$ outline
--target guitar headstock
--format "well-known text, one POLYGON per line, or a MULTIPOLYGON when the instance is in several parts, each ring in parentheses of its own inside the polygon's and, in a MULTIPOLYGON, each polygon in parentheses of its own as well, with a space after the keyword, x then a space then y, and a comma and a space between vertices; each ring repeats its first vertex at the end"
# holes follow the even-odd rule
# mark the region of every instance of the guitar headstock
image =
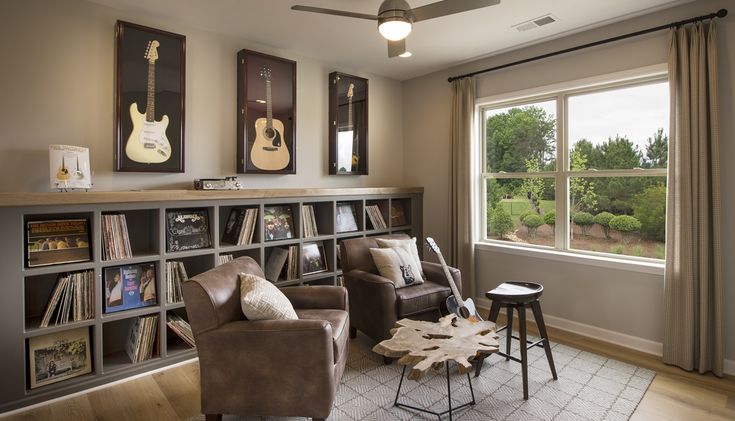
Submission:
POLYGON ((149 63, 153 63, 159 58, 158 54, 157 49, 160 45, 159 41, 153 40, 148 42, 144 58, 148 60, 149 63))
POLYGON ((435 253, 437 254, 441 253, 439 248, 435 241, 432 237, 427 237, 426 239, 426 243, 430 250, 435 253))
POLYGON ((350 83, 349 88, 348 86, 347 96, 348 98, 352 98, 353 96, 354 87, 354 83, 350 83))
POLYGON ((260 77, 266 79, 264 80, 270 81, 272 77, 272 72, 270 67, 266 65, 263 65, 260 69, 259 75, 260 77))

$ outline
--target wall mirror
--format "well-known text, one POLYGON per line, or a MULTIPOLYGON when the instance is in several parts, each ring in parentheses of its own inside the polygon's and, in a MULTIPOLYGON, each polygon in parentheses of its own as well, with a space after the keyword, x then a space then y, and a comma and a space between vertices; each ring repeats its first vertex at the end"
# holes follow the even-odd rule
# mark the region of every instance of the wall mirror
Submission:
POLYGON ((368 79, 337 72, 329 74, 329 174, 336 175, 368 175, 368 79))

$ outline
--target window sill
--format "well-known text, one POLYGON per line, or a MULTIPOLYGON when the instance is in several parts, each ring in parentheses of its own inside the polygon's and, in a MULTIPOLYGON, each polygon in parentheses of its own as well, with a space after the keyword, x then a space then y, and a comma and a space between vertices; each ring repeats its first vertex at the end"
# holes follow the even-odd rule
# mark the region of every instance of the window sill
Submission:
POLYGON ((518 246, 496 242, 476 242, 474 246, 475 250, 480 250, 504 253, 578 264, 642 273, 664 276, 665 267, 663 262, 652 262, 623 259, 618 258, 563 251, 552 249, 518 246))

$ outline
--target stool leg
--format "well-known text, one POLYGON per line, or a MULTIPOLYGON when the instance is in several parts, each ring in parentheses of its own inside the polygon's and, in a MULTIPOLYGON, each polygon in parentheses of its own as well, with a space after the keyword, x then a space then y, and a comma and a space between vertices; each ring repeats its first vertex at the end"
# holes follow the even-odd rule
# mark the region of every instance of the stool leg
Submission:
POLYGON ((540 335, 544 340, 544 347, 547 358, 554 380, 558 379, 554 363, 550 345, 548 335, 544 321, 539 301, 535 301, 531 303, 531 305, 535 319, 540 335))
MULTIPOLYGON (((488 320, 494 323, 496 322, 500 312, 501 306, 499 302, 493 301, 491 305, 489 313, 488 320)), ((489 355, 484 355, 479 357, 475 363, 475 377, 479 377, 485 359, 489 355)))
POLYGON ((493 301, 491 305, 489 313, 488 320, 494 323, 496 322, 500 312, 501 308, 501 306, 499 302, 495 301, 493 301))
POLYGON ((507 310, 507 318, 506 341, 506 361, 510 360, 508 356, 509 356, 511 352, 511 345, 513 328, 513 306, 508 305, 507 310))
POLYGON ((524 400, 528 400, 528 381, 527 358, 527 345, 525 305, 521 305, 517 308, 519 320, 519 335, 520 341, 521 361, 522 369, 523 391, 523 396, 524 400))

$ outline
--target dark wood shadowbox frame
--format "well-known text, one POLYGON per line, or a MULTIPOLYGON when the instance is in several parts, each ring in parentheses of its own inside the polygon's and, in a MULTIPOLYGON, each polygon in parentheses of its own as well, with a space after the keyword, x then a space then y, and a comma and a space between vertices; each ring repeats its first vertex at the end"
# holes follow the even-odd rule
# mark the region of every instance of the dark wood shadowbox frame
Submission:
MULTIPOLYGON (((368 109, 369 83, 368 79, 339 72, 333 72, 329 74, 329 119, 328 123, 329 131, 329 155, 328 170, 330 175, 368 175, 368 109), (337 167, 337 161, 339 122, 341 120, 340 107, 339 80, 352 81, 357 84, 364 84, 364 105, 362 106, 363 114, 362 124, 358 128, 358 133, 360 140, 358 151, 360 159, 356 171, 339 171, 337 167)), ((353 115, 353 125, 355 124, 353 115)))
MULTIPOLYGON (((296 65, 295 61, 254 51, 243 49, 238 52, 237 61, 237 102, 238 106, 237 135, 237 172, 251 174, 296 174, 296 65), (284 133, 283 141, 289 147, 290 157, 290 162, 283 170, 265 170, 256 168, 250 162, 250 149, 255 139, 248 138, 248 129, 259 116, 255 116, 252 110, 248 110, 248 82, 247 65, 248 57, 257 57, 262 61, 291 65, 291 78, 292 88, 290 117, 291 127, 290 134, 284 133)), ((273 86, 274 91, 278 83, 274 81, 273 86)))
MULTIPOLYGON (((116 24, 115 101, 115 147, 114 151, 115 171, 126 172, 164 172, 181 173, 185 172, 185 74, 186 52, 186 36, 124 21, 117 20, 116 24), (123 133, 123 118, 129 118, 123 105, 123 77, 123 52, 122 45, 125 28, 133 29, 178 39, 180 43, 180 76, 179 80, 180 92, 180 106, 179 111, 180 115, 179 140, 178 144, 171 144, 172 152, 177 146, 180 152, 177 167, 169 167, 154 163, 149 164, 137 163, 124 159, 126 137, 129 133, 123 133)), ((141 60, 143 60, 144 51, 140 51, 141 60)), ((170 125, 166 131, 173 130, 170 125)), ((160 108, 156 106, 157 112, 160 112, 160 108)))

